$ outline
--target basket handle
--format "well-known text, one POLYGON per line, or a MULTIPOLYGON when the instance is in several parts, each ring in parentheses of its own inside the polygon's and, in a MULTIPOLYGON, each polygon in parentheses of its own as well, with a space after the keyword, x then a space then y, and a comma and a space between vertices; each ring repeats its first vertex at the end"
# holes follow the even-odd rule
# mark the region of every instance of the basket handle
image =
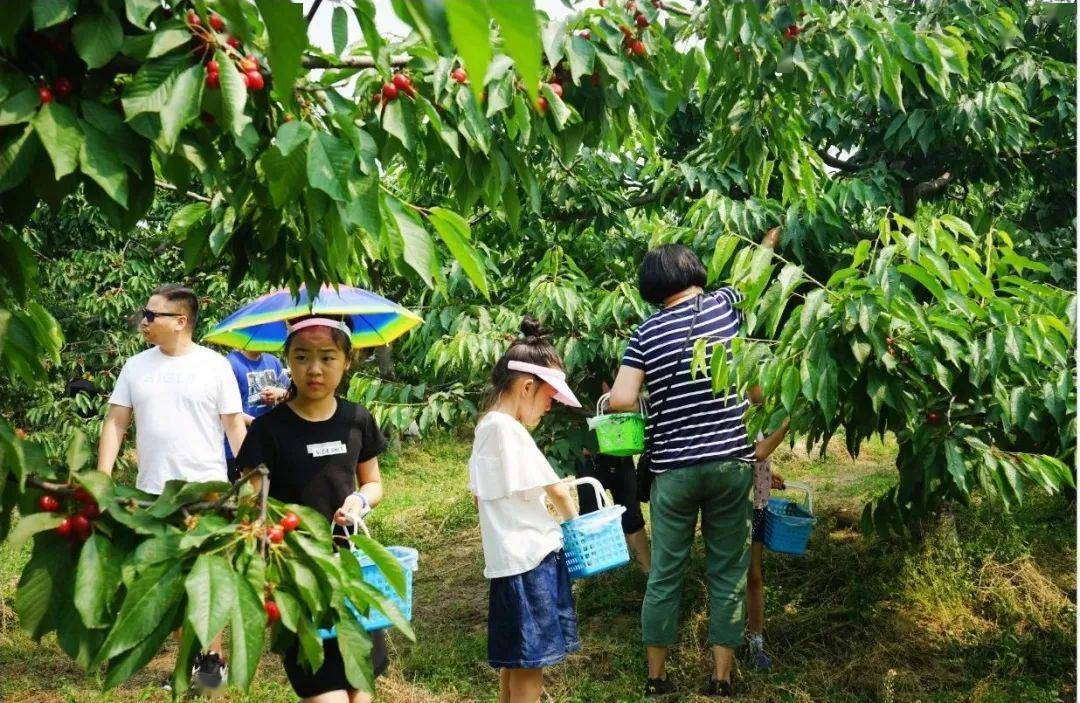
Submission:
POLYGON ((813 515, 813 493, 811 485, 807 483, 798 481, 785 481, 783 490, 796 490, 804 492, 805 496, 804 504, 809 514, 813 515))
POLYGON ((597 499, 597 506, 603 508, 609 507, 613 504, 605 492, 601 483, 596 479, 592 477, 581 477, 570 481, 568 485, 579 486, 583 484, 588 484, 595 492, 597 499))
MULTIPOLYGON (((352 521, 352 531, 350 532, 349 525, 340 526, 347 538, 351 538, 362 530, 366 537, 371 537, 370 531, 363 519, 359 517, 350 515, 345 516, 352 521)), ((335 521, 331 520, 331 537, 333 537, 335 531, 339 526, 335 521)))
MULTIPOLYGON (((601 395, 598 399, 596 409, 596 417, 605 414, 605 407, 610 409, 610 392, 601 395)), ((639 413, 644 417, 648 417, 647 404, 645 400, 640 397, 638 401, 639 409, 639 413)))

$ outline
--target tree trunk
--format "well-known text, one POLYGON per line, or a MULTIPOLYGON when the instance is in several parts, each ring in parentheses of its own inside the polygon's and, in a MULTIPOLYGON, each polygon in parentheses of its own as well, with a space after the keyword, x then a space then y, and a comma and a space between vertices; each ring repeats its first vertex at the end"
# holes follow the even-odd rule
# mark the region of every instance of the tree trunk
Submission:
POLYGON ((378 366, 380 377, 387 380, 397 380, 390 345, 383 345, 374 348, 374 353, 378 366))

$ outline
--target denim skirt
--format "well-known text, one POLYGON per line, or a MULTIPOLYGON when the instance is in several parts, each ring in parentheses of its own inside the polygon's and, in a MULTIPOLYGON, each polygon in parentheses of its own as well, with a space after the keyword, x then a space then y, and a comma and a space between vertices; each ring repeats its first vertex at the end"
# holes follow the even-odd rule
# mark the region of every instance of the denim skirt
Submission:
POLYGON ((562 662, 568 654, 581 650, 570 578, 562 549, 548 554, 535 568, 524 573, 490 580, 488 628, 488 660, 491 667, 529 669, 547 667, 562 662))

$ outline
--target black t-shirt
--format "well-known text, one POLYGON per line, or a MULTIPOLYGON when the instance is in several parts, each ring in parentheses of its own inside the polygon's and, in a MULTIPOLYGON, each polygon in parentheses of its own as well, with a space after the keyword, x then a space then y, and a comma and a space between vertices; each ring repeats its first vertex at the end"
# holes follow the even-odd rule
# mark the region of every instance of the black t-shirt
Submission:
POLYGON ((300 504, 316 509, 330 520, 349 494, 356 490, 357 465, 382 453, 387 443, 370 412, 363 406, 338 398, 336 411, 330 419, 317 422, 302 419, 286 403, 253 420, 237 458, 237 465, 243 471, 265 463, 270 472, 269 496, 283 502, 300 504))

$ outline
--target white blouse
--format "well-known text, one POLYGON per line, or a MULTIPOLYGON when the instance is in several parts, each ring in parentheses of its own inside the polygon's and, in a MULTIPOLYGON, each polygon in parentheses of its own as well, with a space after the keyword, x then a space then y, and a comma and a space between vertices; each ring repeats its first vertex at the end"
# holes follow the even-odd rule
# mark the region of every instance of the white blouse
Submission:
POLYGON ((478 499, 480 529, 485 559, 484 577, 491 579, 524 573, 536 567, 548 554, 562 547, 562 530, 547 508, 544 488, 560 480, 524 426, 511 416, 497 411, 489 411, 482 417, 475 430, 474 442, 469 464, 469 489, 478 499))

